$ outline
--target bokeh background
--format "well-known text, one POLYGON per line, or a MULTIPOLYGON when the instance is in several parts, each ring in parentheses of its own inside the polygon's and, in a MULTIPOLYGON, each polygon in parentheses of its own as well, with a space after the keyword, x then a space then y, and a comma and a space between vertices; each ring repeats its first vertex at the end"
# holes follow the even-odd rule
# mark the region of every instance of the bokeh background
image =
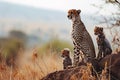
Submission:
POLYGON ((70 9, 81 9, 81 15, 80 13, 81 18, 92 38, 95 46, 96 52, 97 54, 96 36, 95 36, 93 31, 95 26, 99 26, 104 27, 104 31, 107 38, 110 42, 114 50, 118 47, 120 46, 120 38, 119 34, 120 26, 120 1, 118 0, 75 0, 67 0, 69 1, 61 0, 0 0, 0 57, 1 61, 5 62, 8 65, 15 65, 20 66, 24 64, 24 65, 30 63, 31 58, 30 57, 32 54, 33 58, 37 58, 39 54, 40 60, 37 62, 41 64, 36 66, 45 72, 47 73, 43 73, 40 75, 44 75, 48 73, 53 71, 62 69, 62 58, 60 57, 60 53, 63 48, 68 48, 72 51, 73 50, 73 46, 71 38, 72 23, 67 17, 67 11, 70 9), (48 67, 48 66, 51 67, 46 69, 45 67, 41 69, 40 66, 44 66, 48 67), (51 64, 55 66, 51 66, 51 65, 51 64))

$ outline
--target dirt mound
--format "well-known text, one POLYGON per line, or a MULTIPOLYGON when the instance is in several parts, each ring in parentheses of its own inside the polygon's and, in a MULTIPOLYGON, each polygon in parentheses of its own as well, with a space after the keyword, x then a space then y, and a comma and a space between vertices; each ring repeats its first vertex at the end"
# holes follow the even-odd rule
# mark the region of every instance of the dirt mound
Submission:
POLYGON ((95 78, 93 77, 89 66, 79 66, 79 67, 68 69, 54 72, 49 74, 45 77, 42 79, 40 80, 95 80, 95 78))
POLYGON ((103 58, 102 60, 98 61, 95 59, 89 59, 89 64, 83 65, 85 64, 80 64, 79 67, 68 69, 54 72, 49 74, 41 80, 120 80, 120 54, 112 54, 110 55, 109 55, 103 58))

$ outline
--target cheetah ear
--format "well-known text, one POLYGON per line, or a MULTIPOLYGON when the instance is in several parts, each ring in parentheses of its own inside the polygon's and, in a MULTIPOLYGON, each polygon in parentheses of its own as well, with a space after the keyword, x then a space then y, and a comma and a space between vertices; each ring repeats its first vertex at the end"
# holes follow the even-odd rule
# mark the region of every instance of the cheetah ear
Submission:
POLYGON ((98 27, 96 25, 94 29, 97 29, 98 27))
POLYGON ((80 8, 78 11, 77 9, 77 13, 80 14, 81 12, 80 8))

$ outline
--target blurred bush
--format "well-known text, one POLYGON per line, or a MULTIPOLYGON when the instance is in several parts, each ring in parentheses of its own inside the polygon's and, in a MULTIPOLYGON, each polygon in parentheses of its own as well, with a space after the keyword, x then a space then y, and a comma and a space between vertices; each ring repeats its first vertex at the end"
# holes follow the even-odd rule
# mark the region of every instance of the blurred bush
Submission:
POLYGON ((58 38, 53 38, 48 42, 46 43, 41 46, 39 51, 41 52, 39 53, 43 53, 48 51, 48 50, 52 53, 53 52, 57 52, 57 53, 61 51, 61 50, 65 48, 69 48, 71 51, 73 48, 72 44, 68 41, 62 40, 58 38))
POLYGON ((8 65, 9 63, 10 65, 10 61, 11 59, 15 60, 18 54, 20 49, 22 48, 23 51, 25 47, 25 43, 27 39, 26 38, 25 40, 26 36, 23 32, 19 31, 12 30, 9 34, 9 36, 5 38, 0 38, 0 44, 1 54, 0 54, 3 58, 4 56, 4 58, 8 65))
POLYGON ((16 30, 11 30, 9 33, 9 37, 12 38, 17 39, 24 42, 25 45, 26 42, 28 37, 27 36, 24 32, 16 30))
MULTIPOLYGON (((13 39, 7 38, 9 39, 5 38, 7 39, 1 44, 2 49, 3 47, 3 52, 6 57, 12 54, 16 54, 19 49, 24 47, 23 42, 17 39, 13 39)), ((0 41, 1 41, 1 40, 0 39, 0 41)))

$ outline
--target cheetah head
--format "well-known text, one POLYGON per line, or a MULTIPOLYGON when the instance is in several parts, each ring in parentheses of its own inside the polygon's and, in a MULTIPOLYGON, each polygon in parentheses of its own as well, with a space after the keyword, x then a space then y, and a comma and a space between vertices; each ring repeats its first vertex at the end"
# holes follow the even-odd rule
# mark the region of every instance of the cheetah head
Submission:
POLYGON ((96 35, 101 34, 103 33, 103 29, 104 28, 100 27, 95 26, 94 31, 95 36, 96 35))
POLYGON ((70 50, 67 48, 63 48, 65 49, 61 51, 62 55, 60 56, 64 58, 69 56, 70 50))
POLYGON ((81 11, 82 10, 70 9, 68 12, 68 16, 67 14, 68 19, 72 19, 70 20, 74 21, 78 18, 80 18, 79 15, 81 11))

